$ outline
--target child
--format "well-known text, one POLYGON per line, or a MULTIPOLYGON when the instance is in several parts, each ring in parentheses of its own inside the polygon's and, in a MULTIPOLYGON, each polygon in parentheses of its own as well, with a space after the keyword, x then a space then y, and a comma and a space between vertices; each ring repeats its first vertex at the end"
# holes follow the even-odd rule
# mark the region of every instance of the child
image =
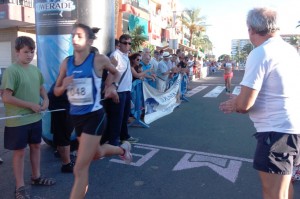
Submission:
POLYGON ((44 185, 49 186, 55 184, 56 181, 54 179, 41 176, 40 169, 40 147, 42 131, 42 118, 40 112, 47 109, 49 102, 46 91, 42 84, 44 80, 42 74, 36 66, 30 64, 34 57, 35 45, 34 41, 30 37, 20 36, 15 40, 15 48, 17 57, 17 61, 7 68, 4 73, 2 81, 2 86, 3 92, 2 99, 4 103, 6 116, 11 116, 23 114, 32 114, 19 118, 9 119, 5 121, 4 138, 4 146, 6 149, 13 150, 13 170, 16 181, 15 197, 19 199, 22 198, 30 198, 30 197, 25 188, 24 177, 24 167, 25 149, 29 143, 32 172, 31 181, 32 185, 44 185))

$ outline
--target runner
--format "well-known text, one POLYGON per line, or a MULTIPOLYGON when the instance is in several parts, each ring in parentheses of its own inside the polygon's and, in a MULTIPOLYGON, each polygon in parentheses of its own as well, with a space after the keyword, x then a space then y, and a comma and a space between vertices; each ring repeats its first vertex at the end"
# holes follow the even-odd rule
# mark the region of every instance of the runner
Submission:
MULTIPOLYGON (((59 75, 54 90, 54 94, 58 96, 62 95, 66 89, 70 106, 70 112, 79 142, 79 146, 74 171, 75 179, 71 193, 70 199, 80 199, 84 198, 88 187, 88 178, 90 162, 94 159, 98 159, 105 156, 116 155, 120 155, 123 160, 127 163, 131 163, 132 157, 130 152, 131 146, 129 142, 124 142, 120 147, 107 144, 99 145, 102 134, 106 127, 106 115, 100 102, 101 86, 101 79, 104 69, 108 70, 113 77, 114 81, 118 82, 120 78, 118 71, 112 65, 109 59, 104 55, 91 53, 90 48, 93 42, 96 37, 91 28, 83 24, 75 24, 72 33, 72 41, 74 49, 74 55, 66 58, 61 65, 59 75)), ((117 104, 119 100, 116 90, 116 86, 112 84, 105 88, 105 98, 112 98, 117 104)))
POLYGON ((226 92, 230 93, 231 91, 231 82, 233 75, 233 64, 230 60, 230 58, 228 55, 226 56, 225 57, 224 63, 223 63, 221 68, 224 69, 224 78, 225 82, 226 92))

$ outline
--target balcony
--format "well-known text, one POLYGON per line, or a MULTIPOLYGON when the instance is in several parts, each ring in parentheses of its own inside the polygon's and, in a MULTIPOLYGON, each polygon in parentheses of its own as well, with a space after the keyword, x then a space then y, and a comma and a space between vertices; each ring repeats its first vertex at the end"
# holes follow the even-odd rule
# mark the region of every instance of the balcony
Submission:
POLYGON ((35 23, 34 0, 0 0, 0 28, 21 27, 27 26, 31 26, 35 24, 35 23))

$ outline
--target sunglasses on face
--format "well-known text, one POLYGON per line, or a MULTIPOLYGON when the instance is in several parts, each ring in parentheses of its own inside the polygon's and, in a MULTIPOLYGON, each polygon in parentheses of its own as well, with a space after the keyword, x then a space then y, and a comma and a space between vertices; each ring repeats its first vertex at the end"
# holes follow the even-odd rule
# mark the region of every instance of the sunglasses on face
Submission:
POLYGON ((136 61, 140 61, 140 59, 136 59, 136 61))
POLYGON ((127 45, 131 45, 133 43, 129 42, 119 42, 122 44, 127 45))

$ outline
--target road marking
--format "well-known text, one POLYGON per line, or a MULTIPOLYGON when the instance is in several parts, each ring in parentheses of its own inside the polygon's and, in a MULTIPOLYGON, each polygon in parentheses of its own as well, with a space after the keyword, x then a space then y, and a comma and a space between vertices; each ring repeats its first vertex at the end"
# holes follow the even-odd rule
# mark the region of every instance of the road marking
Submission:
POLYGON ((173 171, 176 171, 188 169, 202 167, 208 167, 210 168, 221 176, 233 183, 235 182, 238 176, 239 171, 242 165, 241 161, 232 160, 221 158, 207 156, 199 155, 195 155, 188 153, 184 155, 184 156, 177 164, 173 169, 173 171))
MULTIPOLYGON (((130 165, 139 167, 143 165, 146 162, 152 158, 159 150, 159 149, 151 147, 143 146, 134 146, 134 148, 147 149, 151 151, 143 155, 139 154, 132 153, 133 156, 138 157, 140 158, 135 162, 131 162, 130 165)), ((126 163, 122 160, 118 159, 112 159, 109 161, 123 164, 125 164, 126 163)))
MULTIPOLYGON (((130 163, 131 166, 135 166, 139 167, 141 166, 151 159, 154 155, 158 153, 160 149, 166 150, 186 153, 173 168, 173 171, 178 171, 195 168, 204 167, 208 167, 214 171, 219 175, 223 177, 233 183, 235 183, 236 180, 243 162, 247 162, 251 163, 254 161, 251 159, 249 159, 224 155, 203 152, 181 149, 174 148, 168 147, 158 146, 146 144, 137 143, 132 146, 138 149, 144 149, 150 151, 143 154, 132 153, 133 157, 134 157, 134 161, 130 163)), ((125 164, 123 160, 113 158, 109 160, 116 163, 125 164)))
POLYGON ((218 86, 216 87, 208 93, 202 97, 210 97, 214 98, 219 96, 220 93, 223 92, 224 88, 225 90, 225 86, 218 86))
POLYGON ((241 90, 241 86, 236 86, 233 91, 232 94, 237 95, 239 95, 241 90))
POLYGON ((136 143, 132 145, 135 149, 136 146, 141 146, 153 148, 167 150, 180 152, 196 154, 201 155, 209 156, 214 157, 225 158, 234 160, 238 160, 239 161, 252 163, 253 161, 254 160, 250 159, 238 157, 231 156, 225 155, 216 154, 212 153, 202 152, 190 150, 182 149, 167 147, 152 145, 148 144, 136 143))
POLYGON ((206 86, 199 86, 197 87, 196 87, 193 89, 187 92, 188 93, 184 96, 189 97, 190 97, 199 92, 205 89, 206 88, 208 87, 206 86))

